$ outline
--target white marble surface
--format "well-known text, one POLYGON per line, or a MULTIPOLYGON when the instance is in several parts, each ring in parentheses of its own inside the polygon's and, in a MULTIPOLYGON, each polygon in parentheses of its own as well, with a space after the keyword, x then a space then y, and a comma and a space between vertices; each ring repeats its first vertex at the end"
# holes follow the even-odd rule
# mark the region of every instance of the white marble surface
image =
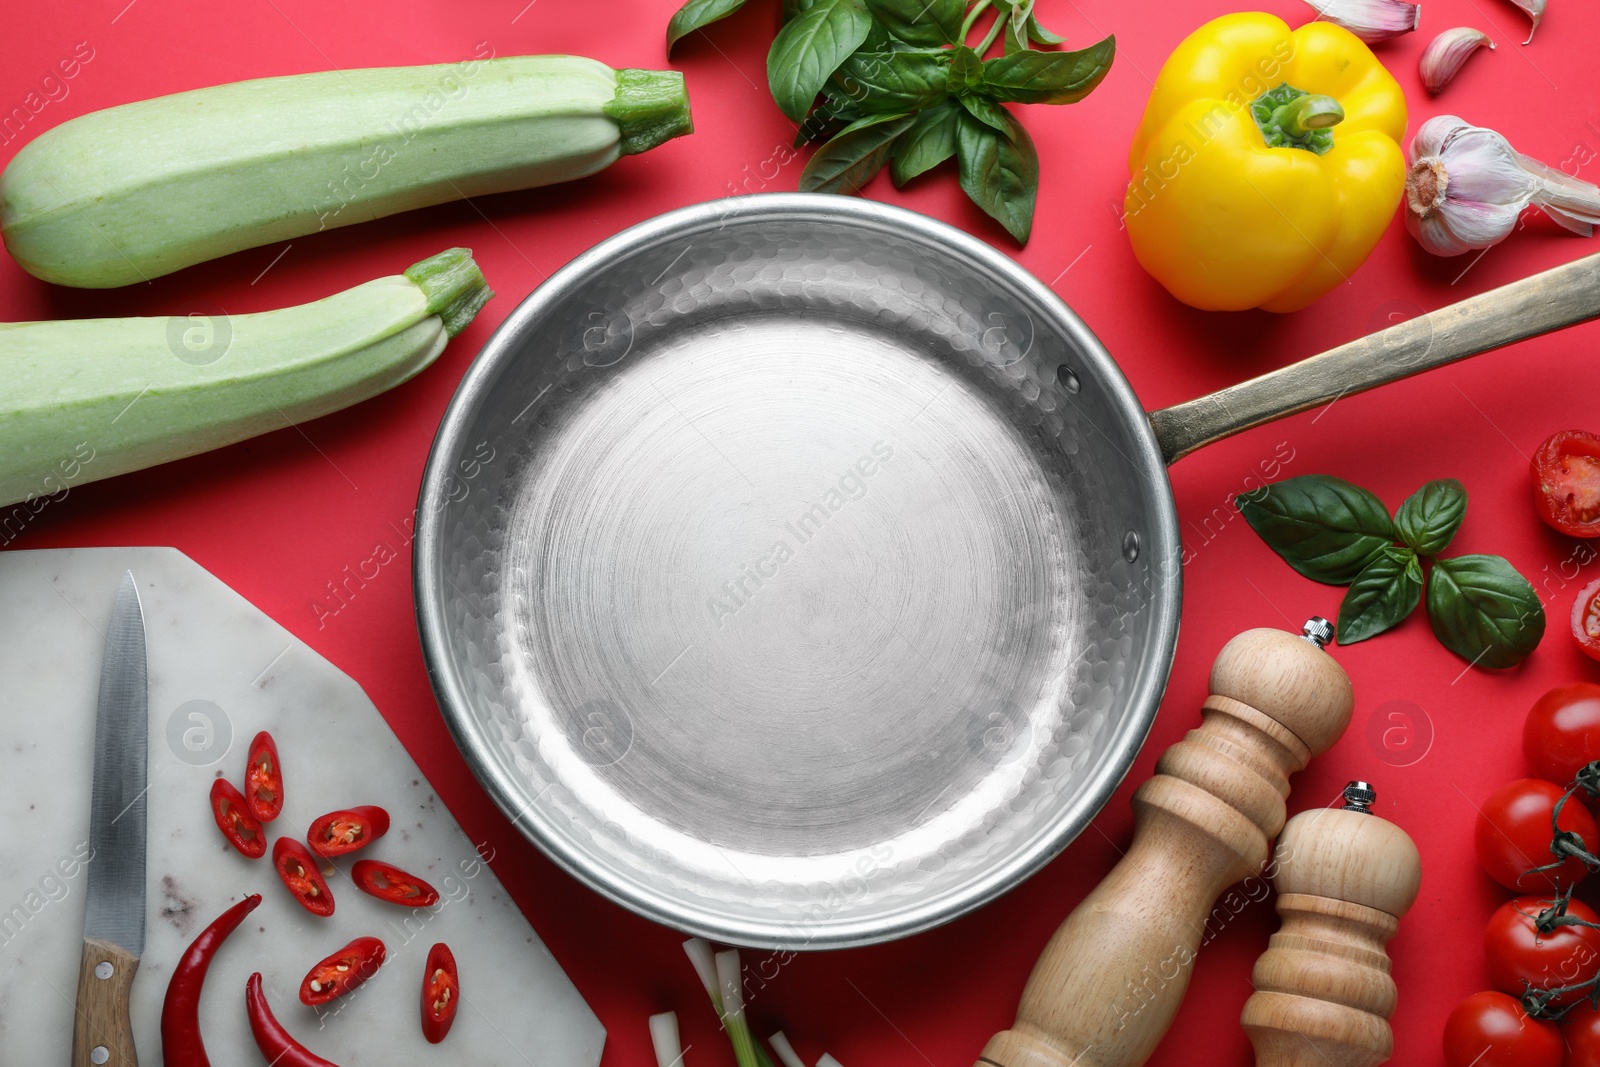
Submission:
POLYGON ((278 1018, 314 1052, 341 1064, 472 1064, 476 1067, 594 1067, 605 1031, 359 687, 199 566, 172 548, 0 552, 0 1064, 65 1064, 68 1058, 83 916, 86 844, 95 703, 104 628, 121 572, 134 571, 147 620, 150 689, 147 947, 134 985, 133 1018, 139 1058, 146 1067, 162 1064, 158 1018, 173 964, 194 935, 235 900, 258 891, 265 901, 227 943, 211 969, 202 1003, 202 1032, 214 1067, 262 1067, 248 1031, 243 994, 247 975, 260 969, 278 1018), (206 793, 219 770, 242 782, 245 747, 260 728, 274 733, 283 762, 287 805, 270 834, 299 833, 322 811, 362 803, 381 803, 395 818, 389 835, 352 858, 381 858, 428 879, 445 897, 436 908, 413 912, 367 898, 348 879, 349 857, 330 879, 337 907, 331 920, 313 918, 292 901, 265 859, 251 862, 226 847, 210 816, 206 793), (311 965, 358 935, 382 937, 390 959, 374 979, 321 1016, 297 1001, 298 984, 311 965), (418 1016, 423 959, 434 941, 449 942, 461 967, 463 1006, 452 1034, 438 1047, 422 1041, 418 1016), (194 711, 215 720, 209 746, 194 711))

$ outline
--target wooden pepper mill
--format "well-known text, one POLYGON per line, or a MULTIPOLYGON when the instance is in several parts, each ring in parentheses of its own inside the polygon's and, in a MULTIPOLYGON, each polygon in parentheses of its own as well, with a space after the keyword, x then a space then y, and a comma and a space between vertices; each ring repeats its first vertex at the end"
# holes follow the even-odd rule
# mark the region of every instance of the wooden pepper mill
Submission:
POLYGON ((1344 790, 1344 807, 1303 812, 1290 820, 1279 839, 1273 865, 1282 925, 1255 966, 1252 982, 1257 990, 1248 1000, 1240 1018, 1255 1048, 1257 1067, 1375 1067, 1393 1054, 1393 1036, 1387 1021, 1397 1001, 1385 946, 1420 890, 1420 860, 1416 846, 1403 830, 1369 812, 1377 794, 1366 782, 1353 782, 1344 790))
POLYGON ((980 1063, 1001 1067, 1137 1067, 1148 1059, 1179 1008, 1196 954, 1208 932, 1215 902, 1225 888, 1261 870, 1269 858, 1269 843, 1285 825, 1288 777, 1338 740, 1348 723, 1354 702, 1348 676, 1321 647, 1333 635, 1327 621, 1314 617, 1300 636, 1268 628, 1246 631, 1227 642, 1214 663, 1201 725, 1161 755, 1155 774, 1131 798, 1137 822, 1134 839, 1124 858, 1058 929, 1042 953, 1025 988, 1014 1027, 995 1035, 983 1050, 980 1063))

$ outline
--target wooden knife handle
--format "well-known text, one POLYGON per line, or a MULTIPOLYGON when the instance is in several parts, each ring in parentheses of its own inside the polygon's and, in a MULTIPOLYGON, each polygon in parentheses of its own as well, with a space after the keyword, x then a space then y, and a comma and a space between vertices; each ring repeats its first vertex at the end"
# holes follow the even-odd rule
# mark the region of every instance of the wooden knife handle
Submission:
POLYGON ((130 1017, 131 988, 139 963, 139 958, 110 943, 93 939, 84 939, 77 993, 71 1067, 137 1067, 137 1058, 130 1017))
POLYGON ((1216 660, 1201 725, 1162 755, 1155 776, 1134 793, 1135 837, 1125 857, 1058 929, 1038 961, 1023 994, 1015 1025, 990 1039, 979 1062, 994 1067, 1137 1067, 1148 1059, 1178 1010, 1197 950, 1232 913, 1212 906, 1226 887, 1261 870, 1269 856, 1269 842, 1285 824, 1288 776, 1336 741, 1349 721, 1353 700, 1348 679, 1335 662, 1313 642, 1279 630, 1251 630, 1230 640, 1216 660))

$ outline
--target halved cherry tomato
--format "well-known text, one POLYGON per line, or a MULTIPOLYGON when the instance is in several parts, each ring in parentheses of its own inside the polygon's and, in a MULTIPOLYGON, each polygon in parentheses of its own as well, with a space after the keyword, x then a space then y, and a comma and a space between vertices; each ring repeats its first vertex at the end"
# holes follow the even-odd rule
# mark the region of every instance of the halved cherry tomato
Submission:
MULTIPOLYGON (((1530 872, 1560 858, 1552 849, 1552 811, 1563 792, 1562 787, 1546 781, 1528 778, 1508 782, 1482 803, 1475 829, 1475 846, 1478 859, 1486 872, 1504 887, 1520 893, 1540 893, 1577 885, 1589 871, 1582 861, 1567 852, 1559 867, 1535 874, 1530 872)), ((1564 804, 1558 826, 1577 836, 1573 844, 1593 856, 1600 843, 1600 831, 1594 818, 1576 797, 1564 804)))
POLYGON ((355 851, 382 837, 390 827, 390 817, 383 808, 376 806, 362 806, 350 809, 340 809, 321 816, 313 822, 307 836, 307 843, 312 851, 323 857, 335 857, 355 851))
POLYGON ((273 846, 274 865, 280 878, 295 898, 306 910, 320 917, 332 916, 335 908, 334 899, 314 859, 301 843, 288 837, 280 837, 273 846))
POLYGON ((303 980, 299 993, 300 1000, 309 1007, 327 1003, 353 990, 374 975, 386 960, 386 947, 380 939, 373 937, 359 937, 312 967, 303 980))
POLYGON ((224 778, 216 778, 210 790, 210 806, 217 825, 229 843, 246 857, 256 859, 265 855, 267 844, 262 826, 251 814, 244 798, 236 787, 224 778))
POLYGON ((459 1006, 460 986, 457 965, 452 952, 444 943, 432 945, 427 958, 422 988, 421 1013, 423 1036, 431 1043, 442 1043, 452 1026, 459 1006))
POLYGON ((1571 782, 1579 770, 1589 762, 1600 759, 1600 684, 1579 682, 1556 687, 1543 694, 1532 706, 1525 721, 1523 735, 1523 748, 1528 767, 1535 777, 1562 784, 1571 782))
POLYGON ((1458 1004, 1447 1019, 1443 1033, 1444 1054, 1448 1067, 1562 1067, 1564 1052, 1561 1033, 1553 1023, 1528 1018, 1515 997, 1496 991, 1473 994, 1458 1004))
POLYGON ((279 757, 274 740, 268 732, 260 731, 251 742, 245 780, 246 786, 244 793, 251 813, 260 823, 272 822, 281 813, 284 801, 279 757))
POLYGON ((1587 1004, 1579 1004, 1570 1011, 1559 1026, 1567 1047, 1565 1067, 1600 1067, 1600 1014, 1587 1004))
POLYGON ((379 861, 368 859, 357 861, 351 871, 358 888, 378 899, 408 907, 429 907, 439 900, 439 893, 428 883, 392 865, 379 861))
POLYGON ((1592 658, 1600 660, 1600 578, 1582 589, 1575 602, 1571 620, 1572 632, 1582 651, 1592 658))
POLYGON ((1600 435, 1573 430, 1555 433, 1541 445, 1531 460, 1537 511, 1545 522, 1562 533, 1577 537, 1600 537, 1600 435))
MULTIPOLYGON (((1492 984, 1501 991, 1519 996, 1528 988, 1549 989, 1582 984, 1600 970, 1600 928, 1577 925, 1559 925, 1548 931, 1539 931, 1535 919, 1551 907, 1551 901, 1527 895, 1504 903, 1491 915, 1484 934, 1484 949, 1492 984)), ((1584 922, 1600 924, 1600 915, 1579 900, 1569 900, 1564 914, 1584 922)), ((1551 1003, 1560 1007, 1583 999, 1589 990, 1576 990, 1554 999, 1551 1003)))

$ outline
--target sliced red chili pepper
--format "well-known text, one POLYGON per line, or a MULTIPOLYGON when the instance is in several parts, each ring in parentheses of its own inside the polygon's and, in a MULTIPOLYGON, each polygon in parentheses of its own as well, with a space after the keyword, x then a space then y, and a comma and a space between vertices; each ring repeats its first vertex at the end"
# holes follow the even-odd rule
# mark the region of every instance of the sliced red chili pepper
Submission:
POLYGON ((336 810, 319 817, 312 824, 307 836, 307 842, 312 851, 323 857, 335 857, 355 851, 384 835, 390 827, 390 817, 383 808, 375 806, 362 806, 357 808, 336 810))
POLYGON ((246 998, 247 1011, 252 1032, 259 1050, 272 1067, 336 1067, 338 1066, 312 1053, 292 1037, 273 1015, 264 993, 261 973, 252 973, 247 981, 246 998))
POLYGON ((352 868, 353 879, 361 890, 381 900, 409 907, 424 907, 434 905, 440 898, 439 893, 428 883, 398 868, 383 862, 369 859, 357 861, 352 868))
POLYGON ((459 1006, 460 986, 456 960, 447 945, 439 943, 432 946, 428 955, 422 988, 421 1011, 423 1036, 431 1043, 438 1043, 444 1040, 452 1026, 459 1006))
POLYGON ((291 838, 281 837, 275 843, 273 849, 273 861, 279 877, 301 905, 312 913, 321 917, 332 916, 335 906, 334 899, 314 859, 301 843, 291 838))
POLYGON ((248 858, 256 859, 265 855, 267 844, 262 825, 250 814, 244 797, 232 783, 222 778, 216 778, 210 790, 210 804, 215 822, 231 845, 248 858))
POLYGON ((375 974, 386 960, 386 947, 380 939, 373 937, 359 937, 312 967, 301 984, 299 995, 301 1002, 309 1006, 325 1004, 355 989, 375 974))
POLYGON ((284 798, 279 757, 274 740, 267 731, 261 731, 253 739, 249 748, 249 761, 246 772, 244 793, 251 815, 261 823, 271 822, 277 818, 282 810, 284 798))
POLYGON ((262 901, 260 894, 252 894, 225 911, 196 937, 175 966, 163 1003, 160 1026, 165 1058, 169 1062, 187 1067, 210 1067, 199 1027, 199 1005, 204 982, 211 962, 223 942, 262 901))

